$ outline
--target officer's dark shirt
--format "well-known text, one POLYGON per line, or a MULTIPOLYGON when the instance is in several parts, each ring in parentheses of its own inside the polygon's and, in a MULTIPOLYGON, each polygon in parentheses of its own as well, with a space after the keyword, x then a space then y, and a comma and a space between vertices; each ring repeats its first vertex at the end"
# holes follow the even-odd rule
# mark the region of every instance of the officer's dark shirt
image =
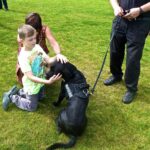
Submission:
MULTIPOLYGON (((139 7, 149 2, 150 2, 150 0, 119 0, 119 4, 124 10, 128 10, 135 7, 139 7)), ((149 17, 150 17, 150 12, 147 12, 142 15, 142 16, 149 17)))

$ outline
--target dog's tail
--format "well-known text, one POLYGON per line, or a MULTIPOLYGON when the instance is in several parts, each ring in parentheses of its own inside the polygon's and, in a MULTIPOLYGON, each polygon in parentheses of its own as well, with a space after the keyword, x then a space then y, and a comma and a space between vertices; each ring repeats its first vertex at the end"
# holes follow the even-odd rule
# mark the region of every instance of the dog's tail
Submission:
POLYGON ((52 150, 60 148, 70 148, 74 146, 76 144, 77 138, 76 136, 70 136, 70 139, 68 143, 55 143, 46 149, 47 150, 52 150))

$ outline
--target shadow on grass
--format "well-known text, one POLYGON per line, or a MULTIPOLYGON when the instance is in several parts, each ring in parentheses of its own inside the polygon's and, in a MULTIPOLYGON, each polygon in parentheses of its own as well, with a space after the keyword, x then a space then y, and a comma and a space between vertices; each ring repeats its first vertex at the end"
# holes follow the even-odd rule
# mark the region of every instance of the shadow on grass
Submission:
POLYGON ((9 12, 20 13, 26 15, 28 13, 26 11, 22 11, 18 10, 9 9, 9 12))
POLYGON ((53 103, 55 100, 56 102, 59 95, 60 89, 60 84, 62 83, 58 82, 60 83, 53 84, 49 86, 46 86, 45 88, 46 98, 42 99, 44 100, 39 101, 39 105, 37 113, 44 114, 42 115, 47 115, 54 114, 51 116, 55 117, 52 119, 56 119, 55 118, 58 114, 62 108, 66 107, 66 102, 67 102, 65 98, 64 99, 59 107, 55 107, 54 108, 53 103))
POLYGON ((11 31, 15 31, 15 29, 13 28, 9 28, 11 27, 4 25, 6 24, 1 24, 0 22, 0 28, 3 29, 10 30, 11 31))
POLYGON ((105 149, 110 148, 110 147, 116 149, 120 147, 120 146, 124 147, 126 144, 127 142, 131 147, 130 143, 131 145, 129 138, 127 137, 130 137, 131 141, 135 138, 133 133, 135 133, 136 132, 134 128, 131 124, 128 119, 129 119, 127 115, 122 110, 118 105, 116 102, 116 104, 111 102, 112 101, 103 101, 99 100, 99 103, 93 103, 91 102, 90 106, 88 109, 88 123, 85 135, 86 140, 84 140, 84 143, 86 143, 87 147, 91 147, 94 142, 96 146, 97 144, 105 149), (118 143, 118 146, 114 144, 114 143, 118 143), (100 117, 95 117, 98 116, 100 117))
MULTIPOLYGON (((15 150, 36 150, 30 146, 31 145, 25 144, 18 144, 15 148, 15 150)), ((11 148, 7 146, 3 146, 2 149, 5 150, 13 150, 11 148)))
POLYGON ((144 103, 150 104, 150 97, 149 99, 150 87, 147 85, 149 84, 145 85, 141 85, 139 91, 138 91, 135 101, 137 98, 137 101, 146 102, 144 103))
MULTIPOLYGON (((28 11, 27 12, 18 10, 9 9, 8 13, 11 13, 12 16, 12 14, 16 16, 16 18, 15 19, 17 18, 18 14, 21 14, 19 13, 24 14, 24 17, 27 15, 28 11)), ((4 23, 0 23, 0 28, 12 31, 16 31, 17 30, 8 26, 7 24, 6 26, 6 22, 2 22, 4 23)), ((7 21, 7 23, 8 25, 8 22, 10 19, 11 18, 5 18, 7 21)), ((10 23, 13 24, 13 22, 10 23)), ((14 20, 14 21, 15 21, 15 20, 14 20)))
POLYGON ((21 144, 16 145, 15 150, 36 150, 28 144, 23 143, 21 144))

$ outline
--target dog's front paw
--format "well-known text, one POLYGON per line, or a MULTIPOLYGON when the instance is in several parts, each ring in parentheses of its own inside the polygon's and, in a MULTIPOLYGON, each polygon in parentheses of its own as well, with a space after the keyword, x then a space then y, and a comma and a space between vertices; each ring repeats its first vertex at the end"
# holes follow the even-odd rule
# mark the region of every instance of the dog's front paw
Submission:
POLYGON ((53 106, 56 107, 58 107, 60 104, 57 102, 53 102, 53 106))

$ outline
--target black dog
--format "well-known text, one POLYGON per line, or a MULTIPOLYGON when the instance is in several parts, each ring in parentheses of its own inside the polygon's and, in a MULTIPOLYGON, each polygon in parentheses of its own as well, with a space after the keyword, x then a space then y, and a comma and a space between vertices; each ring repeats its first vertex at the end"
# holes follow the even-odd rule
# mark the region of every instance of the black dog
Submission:
POLYGON ((68 101, 67 107, 61 111, 56 121, 57 126, 60 133, 62 132, 69 136, 70 137, 70 141, 69 142, 65 144, 61 143, 56 143, 47 148, 47 150, 53 150, 59 148, 68 148, 74 146, 76 142, 77 138, 77 136, 80 136, 83 132, 85 128, 87 123, 86 110, 89 100, 89 93, 88 91, 89 87, 84 76, 75 66, 70 63, 62 64, 58 62, 52 67, 52 68, 50 72, 47 75, 48 78, 55 74, 59 74, 58 73, 62 74, 62 78, 64 79, 61 84, 61 90, 57 101, 53 103, 56 106, 58 106, 64 98, 65 96, 68 101))

